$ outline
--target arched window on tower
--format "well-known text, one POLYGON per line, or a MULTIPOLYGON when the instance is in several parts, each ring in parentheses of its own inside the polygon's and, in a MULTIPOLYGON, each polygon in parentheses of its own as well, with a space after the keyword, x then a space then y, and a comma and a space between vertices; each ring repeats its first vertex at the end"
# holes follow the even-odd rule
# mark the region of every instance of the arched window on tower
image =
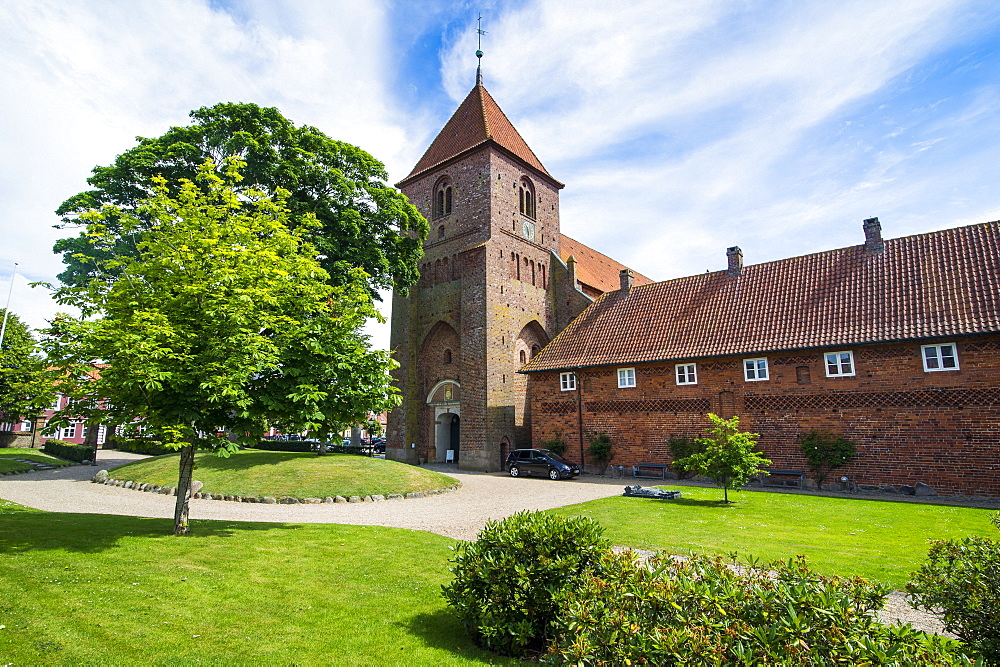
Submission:
POLYGON ((533 358, 538 354, 539 350, 539 346, 537 345, 532 345, 531 350, 531 358, 533 358))
POLYGON ((526 353, 524 350, 520 350, 519 355, 519 360, 522 365, 526 363, 526 353))
POLYGON ((532 219, 536 217, 536 204, 534 188, 530 180, 525 177, 521 179, 519 189, 519 205, 521 214, 532 219))
POLYGON ((452 351, 449 349, 445 349, 444 354, 444 356, 443 360, 444 364, 451 364, 452 362, 452 351))
POLYGON ((439 180, 435 186, 434 195, 434 206, 433 217, 436 218, 450 214, 452 210, 453 195, 451 182, 448 177, 444 177, 439 180))

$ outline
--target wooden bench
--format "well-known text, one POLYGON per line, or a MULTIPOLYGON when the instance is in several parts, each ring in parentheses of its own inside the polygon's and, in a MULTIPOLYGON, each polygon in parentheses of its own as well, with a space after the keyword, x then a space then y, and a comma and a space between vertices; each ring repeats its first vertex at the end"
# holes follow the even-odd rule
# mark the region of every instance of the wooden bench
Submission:
POLYGON ((666 473, 668 466, 663 464, 639 463, 632 466, 633 477, 636 477, 666 479, 666 473), (643 470, 646 470, 652 472, 654 471, 659 474, 642 474, 643 470))
POLYGON ((800 470, 768 468, 762 468, 758 476, 761 486, 780 487, 793 485, 801 489, 804 485, 805 475, 804 471, 800 470))

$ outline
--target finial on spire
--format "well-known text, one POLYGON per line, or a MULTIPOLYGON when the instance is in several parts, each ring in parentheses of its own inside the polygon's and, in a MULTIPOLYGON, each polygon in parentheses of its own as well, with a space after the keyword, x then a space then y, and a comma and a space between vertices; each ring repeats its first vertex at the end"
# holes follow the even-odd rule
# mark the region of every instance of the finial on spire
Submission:
POLYGON ((486 31, 482 30, 481 26, 482 16, 480 12, 478 19, 477 33, 478 37, 478 47, 476 52, 476 56, 478 60, 476 80, 476 85, 481 87, 482 83, 481 60, 484 54, 481 48, 481 42, 482 36, 486 34, 486 31))

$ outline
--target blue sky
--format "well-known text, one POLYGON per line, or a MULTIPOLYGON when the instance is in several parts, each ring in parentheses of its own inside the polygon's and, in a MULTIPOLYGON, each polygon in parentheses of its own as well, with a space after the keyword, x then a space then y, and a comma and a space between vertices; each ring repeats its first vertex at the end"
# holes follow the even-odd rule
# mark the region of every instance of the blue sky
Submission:
MULTIPOLYGON (((5 92, 0 119, 0 293, 5 297, 14 261, 20 262, 11 308, 37 327, 58 310, 44 292, 27 288, 27 281, 52 281, 62 265, 50 248, 60 234, 53 211, 65 198, 85 188, 90 170, 132 146, 136 135, 157 136, 170 126, 186 123, 189 110, 222 101, 250 101, 279 108, 289 118, 360 146, 385 162, 393 182, 406 174, 474 83, 477 14, 483 14, 484 83, 551 173, 567 185, 561 196, 562 231, 658 280, 725 268, 727 246, 740 245, 748 265, 861 243, 861 220, 878 215, 887 238, 1000 219, 1000 7, 995 2, 898 0, 765 2, 696 0, 633 2, 441 2, 190 0, 157 3, 104 0, 7 0, 0 4, 0 84, 5 92)), ((388 345, 387 327, 371 328, 377 346, 388 345)))

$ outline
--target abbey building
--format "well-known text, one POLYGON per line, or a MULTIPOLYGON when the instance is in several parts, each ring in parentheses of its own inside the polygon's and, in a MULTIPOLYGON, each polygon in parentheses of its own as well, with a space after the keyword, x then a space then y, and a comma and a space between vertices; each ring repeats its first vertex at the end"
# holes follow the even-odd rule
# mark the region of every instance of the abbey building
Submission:
POLYGON ((387 456, 409 462, 454 460, 463 469, 498 471, 509 450, 559 440, 568 444, 568 456, 593 470, 586 444, 598 433, 611 438, 614 467, 665 469, 671 463, 670 438, 699 438, 708 424, 706 413, 740 417, 742 428, 758 433, 764 454, 801 484, 813 483, 800 442, 811 433, 833 433, 856 444, 856 458, 834 472, 839 487, 896 493, 932 489, 947 494, 1000 496, 1000 221, 884 240, 878 218, 863 221, 864 244, 745 267, 739 247, 727 250, 727 269, 656 283, 560 233, 558 180, 551 176, 481 84, 477 84, 399 187, 432 223, 419 283, 407 296, 394 296, 391 345, 401 366, 395 374, 405 402, 389 416, 387 456))
MULTIPOLYGON (((455 460, 462 469, 498 471, 510 449, 531 446, 531 419, 528 411, 527 378, 517 372, 598 295, 619 288, 619 273, 627 267, 560 233, 559 192, 564 186, 550 174, 479 81, 399 187, 430 222, 420 281, 406 296, 394 295, 390 343, 400 367, 395 373, 404 403, 388 415, 388 457, 408 462, 455 460)), ((634 275, 637 284, 650 283, 646 277, 634 275)))

